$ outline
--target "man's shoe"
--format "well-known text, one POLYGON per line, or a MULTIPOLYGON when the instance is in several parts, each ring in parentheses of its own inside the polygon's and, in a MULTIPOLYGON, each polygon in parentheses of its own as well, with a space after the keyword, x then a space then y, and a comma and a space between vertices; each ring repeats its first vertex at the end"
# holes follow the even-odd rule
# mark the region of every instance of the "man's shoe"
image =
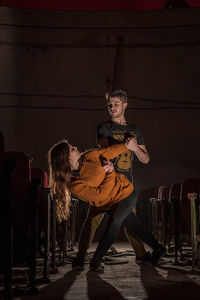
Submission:
POLYGON ((147 252, 143 255, 138 257, 137 255, 136 258, 136 263, 145 263, 152 262, 152 257, 150 253, 151 252, 147 252))
POLYGON ((99 260, 93 260, 90 262, 90 266, 89 270, 95 272, 99 274, 103 274, 104 272, 104 267, 99 260))
POLYGON ((84 271, 84 270, 85 266, 84 268, 85 262, 85 258, 80 256, 77 256, 72 262, 72 270, 77 271, 84 271))
POLYGON ((155 249, 152 253, 152 263, 154 264, 158 263, 159 259, 164 255, 166 251, 164 247, 161 246, 161 247, 156 250, 155 249))

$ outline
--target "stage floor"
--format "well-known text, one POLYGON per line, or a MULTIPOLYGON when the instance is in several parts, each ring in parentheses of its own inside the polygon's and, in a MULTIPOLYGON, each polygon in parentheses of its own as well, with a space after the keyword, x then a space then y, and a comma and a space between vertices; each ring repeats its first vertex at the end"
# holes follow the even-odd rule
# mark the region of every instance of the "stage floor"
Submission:
MULTIPOLYGON (((114 300, 124 299, 129 300, 148 300, 165 300, 179 299, 183 300, 194 299, 200 299, 200 270, 192 272, 190 262, 190 250, 186 248, 186 259, 188 253, 188 260, 181 262, 178 267, 173 264, 174 259, 172 254, 169 254, 163 258, 160 265, 153 265, 149 263, 143 263, 137 264, 135 261, 135 256, 129 244, 127 243, 118 243, 114 245, 119 252, 116 256, 108 255, 105 261, 105 270, 103 275, 98 275, 93 272, 88 272, 89 266, 89 260, 85 267, 85 271, 77 272, 71 270, 70 258, 74 256, 76 252, 69 252, 69 260, 65 266, 59 267, 58 273, 50 275, 51 283, 47 284, 37 284, 39 291, 38 295, 15 296, 14 299, 31 300, 55 300, 101 300, 105 300, 109 299, 114 300)), ((91 251, 97 246, 93 244, 91 251)), ((91 252, 89 258, 92 256, 91 252)))

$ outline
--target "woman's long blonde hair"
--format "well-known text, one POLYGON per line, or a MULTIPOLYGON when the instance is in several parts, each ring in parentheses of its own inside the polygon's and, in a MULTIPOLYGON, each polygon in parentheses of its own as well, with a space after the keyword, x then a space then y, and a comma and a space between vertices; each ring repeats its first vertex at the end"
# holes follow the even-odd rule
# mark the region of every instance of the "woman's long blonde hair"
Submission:
POLYGON ((72 172, 69 160, 69 152, 70 154, 69 145, 67 140, 62 140, 56 144, 51 147, 48 153, 49 176, 49 186, 54 194, 56 195, 57 209, 57 218, 59 222, 66 220, 70 213, 71 196, 69 190, 69 184, 72 172))

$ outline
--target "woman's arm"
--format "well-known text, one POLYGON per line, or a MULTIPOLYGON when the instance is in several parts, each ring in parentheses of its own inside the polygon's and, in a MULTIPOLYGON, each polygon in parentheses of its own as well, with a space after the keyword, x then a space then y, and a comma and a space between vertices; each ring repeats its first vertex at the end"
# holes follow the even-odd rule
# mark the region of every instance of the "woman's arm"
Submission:
POLYGON ((115 184, 115 173, 114 171, 111 173, 107 173, 105 178, 101 184, 100 186, 96 187, 87 186, 89 185, 84 181, 79 180, 78 178, 71 182, 70 187, 70 192, 75 196, 84 201, 88 201, 91 205, 99 207, 103 206, 108 203, 110 199, 109 195, 111 194, 113 187, 115 184))
POLYGON ((100 148, 99 151, 103 157, 104 157, 108 160, 112 159, 116 157, 122 153, 127 151, 128 148, 125 143, 120 143, 122 144, 117 144, 110 146, 106 148, 100 148))

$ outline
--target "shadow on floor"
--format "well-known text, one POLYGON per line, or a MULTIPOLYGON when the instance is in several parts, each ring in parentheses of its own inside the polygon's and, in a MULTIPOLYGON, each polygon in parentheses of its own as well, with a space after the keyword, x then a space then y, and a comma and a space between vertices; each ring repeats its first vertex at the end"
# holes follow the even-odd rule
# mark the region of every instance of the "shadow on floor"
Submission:
MULTIPOLYGON (((73 285, 75 281, 80 274, 80 272, 74 271, 68 271, 63 278, 56 281, 45 287, 40 290, 39 294, 35 295, 26 295, 20 297, 21 300, 59 300, 68 299, 67 293, 73 285)), ((98 300, 107 299, 122 300, 126 300, 122 296, 117 289, 116 289, 111 285, 102 279, 97 273, 93 272, 89 272, 86 274, 87 280, 87 286, 88 300, 98 300)), ((81 288, 77 295, 80 299, 84 299, 81 288)))
POLYGON ((114 299, 112 300, 125 300, 118 290, 116 289, 110 284, 102 279, 97 273, 93 272, 89 272, 87 273, 88 291, 88 299, 91 300, 114 299))
POLYGON ((64 299, 64 295, 67 293, 74 283, 78 275, 80 275, 80 272, 74 271, 72 270, 68 272, 62 278, 53 282, 49 285, 41 289, 37 295, 25 295, 20 297, 21 300, 62 300, 64 299))
POLYGON ((140 264, 141 274, 141 280, 144 287, 148 295, 148 297, 144 300, 158 300, 163 299, 161 300, 177 299, 186 300, 190 299, 191 300, 200 299, 200 286, 194 282, 186 275, 176 270, 164 268, 165 271, 167 271, 167 275, 165 279, 159 273, 157 269, 151 265, 145 264, 140 264))

